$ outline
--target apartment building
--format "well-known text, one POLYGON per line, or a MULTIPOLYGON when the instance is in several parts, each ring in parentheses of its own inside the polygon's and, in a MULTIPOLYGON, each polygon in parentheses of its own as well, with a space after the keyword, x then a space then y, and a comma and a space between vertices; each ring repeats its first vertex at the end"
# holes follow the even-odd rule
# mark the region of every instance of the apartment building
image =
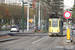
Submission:
POLYGON ((74 0, 64 0, 64 11, 69 10, 71 10, 73 8, 74 4, 74 0))
MULTIPOLYGON (((14 5, 18 5, 22 6, 22 0, 0 0, 0 3, 2 3, 14 5)), ((29 3, 30 8, 32 8, 32 1, 34 0, 24 0, 24 6, 28 7, 26 6, 28 6, 28 1, 29 3)))
POLYGON ((63 9, 63 11, 71 10, 73 7, 75 3, 75 0, 60 0, 54 1, 56 0, 51 0, 51 2, 55 4, 56 5, 58 5, 56 7, 60 6, 60 9, 63 9))

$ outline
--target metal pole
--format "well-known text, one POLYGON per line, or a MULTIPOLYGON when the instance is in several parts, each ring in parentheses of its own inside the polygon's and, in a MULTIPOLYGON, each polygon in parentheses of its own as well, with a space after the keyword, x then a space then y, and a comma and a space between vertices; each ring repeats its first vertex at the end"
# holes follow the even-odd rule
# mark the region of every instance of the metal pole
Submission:
POLYGON ((39 21, 38 26, 40 31, 40 1, 39 3, 39 21))
POLYGON ((28 3, 27 14, 27 31, 29 31, 29 1, 28 3))
POLYGON ((67 43, 71 42, 70 33, 70 29, 68 23, 68 18, 67 21, 67 36, 66 41, 67 43))
POLYGON ((67 30, 69 28, 68 23, 68 18, 67 21, 67 30))
POLYGON ((46 31, 47 29, 47 7, 46 9, 46 31))
MULTIPOLYGON (((44 19, 43 21, 44 13, 44 9, 43 8, 45 7, 42 7, 42 32, 44 28, 44 24, 43 26, 44 22, 43 24, 44 19)), ((43 3, 42 4, 43 6, 43 3)))
POLYGON ((24 32, 24 0, 22 0, 22 32, 24 32))
MULTIPOLYGON (((42 29, 43 23, 43 18, 42 20, 43 16, 43 13, 42 6, 41 7, 41 31, 43 31, 43 27, 42 29)), ((43 1, 42 3, 42 0, 41 0, 41 5, 42 5, 43 1)))
POLYGON ((36 3, 36 20, 35 18, 36 24, 36 31, 37 29, 37 21, 38 23, 37 18, 37 1, 36 3))
POLYGON ((34 16, 34 27, 35 25, 35 14, 34 16))

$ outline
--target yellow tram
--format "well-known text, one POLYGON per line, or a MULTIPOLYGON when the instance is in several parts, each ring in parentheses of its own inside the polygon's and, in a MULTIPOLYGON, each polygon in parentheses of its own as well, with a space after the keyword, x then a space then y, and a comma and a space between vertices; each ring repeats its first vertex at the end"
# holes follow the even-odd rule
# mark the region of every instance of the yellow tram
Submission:
POLYGON ((49 33, 50 37, 52 35, 62 35, 63 33, 63 23, 62 19, 56 18, 50 18, 49 21, 49 33))

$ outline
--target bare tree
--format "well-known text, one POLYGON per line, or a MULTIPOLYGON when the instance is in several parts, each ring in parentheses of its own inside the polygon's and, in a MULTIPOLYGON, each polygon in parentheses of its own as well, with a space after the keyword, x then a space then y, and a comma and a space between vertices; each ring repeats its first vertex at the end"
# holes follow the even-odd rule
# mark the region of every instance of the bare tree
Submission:
MULTIPOLYGON (((48 5, 48 9, 51 11, 49 11, 51 15, 52 13, 57 14, 54 16, 59 16, 59 13, 64 13, 63 12, 63 0, 44 0, 44 2, 48 5)), ((60 15, 61 15, 62 14, 60 14, 60 15)))

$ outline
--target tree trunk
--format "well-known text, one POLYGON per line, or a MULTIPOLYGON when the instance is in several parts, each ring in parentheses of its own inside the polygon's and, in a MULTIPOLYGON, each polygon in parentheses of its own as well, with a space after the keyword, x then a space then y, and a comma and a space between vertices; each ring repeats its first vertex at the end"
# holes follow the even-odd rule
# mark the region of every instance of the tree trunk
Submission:
POLYGON ((12 19, 10 19, 10 28, 12 25, 12 19))

